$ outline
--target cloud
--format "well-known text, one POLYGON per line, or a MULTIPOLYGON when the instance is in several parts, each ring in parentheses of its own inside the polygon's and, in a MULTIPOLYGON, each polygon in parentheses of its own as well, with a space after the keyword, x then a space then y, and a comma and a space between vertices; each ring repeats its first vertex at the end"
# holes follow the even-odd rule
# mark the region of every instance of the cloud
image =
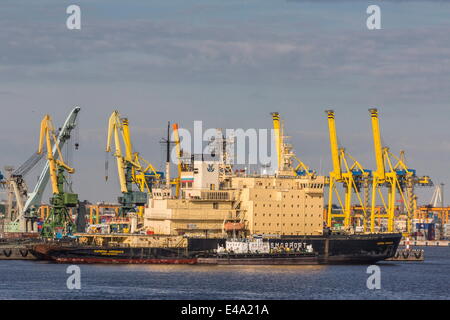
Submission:
MULTIPOLYGON (((341 3, 350 2, 355 2, 372 4, 389 3, 396 3, 400 4, 409 3, 422 3, 433 2, 446 3, 450 3, 450 0, 377 0, 373 1, 365 0, 343 0, 339 2, 343 2, 341 3)), ((286 2, 293 3, 310 3, 312 2, 317 3, 335 3, 335 1, 331 0, 285 0, 286 2)))
POLYGON ((381 31, 377 34, 364 31, 322 33, 317 35, 313 28, 290 33, 286 35, 281 32, 266 34, 262 31, 242 29, 239 25, 213 28, 188 26, 179 23, 140 21, 119 21, 114 23, 94 22, 87 24, 79 34, 73 34, 63 29, 52 29, 45 23, 34 28, 29 25, 20 26, 2 23, 0 27, 5 31, 0 34, 0 41, 5 44, 0 59, 0 82, 10 81, 51 80, 58 79, 68 81, 128 81, 132 82, 147 81, 153 82, 240 83, 254 82, 272 84, 295 83, 302 85, 315 81, 341 81, 374 87, 388 94, 393 94, 389 78, 396 82, 396 93, 406 97, 411 94, 416 97, 421 90, 442 92, 442 85, 448 77, 450 70, 450 34, 446 28, 408 29, 381 31))
MULTIPOLYGON (((60 123, 67 113, 63 108, 78 104, 83 106, 79 178, 86 181, 101 170, 108 114, 117 107, 131 118, 134 145, 150 160, 158 161, 160 149, 158 143, 167 120, 180 121, 182 126, 189 126, 193 120, 204 119, 207 126, 252 127, 271 127, 268 111, 279 110, 287 120, 287 133, 293 135, 292 141, 301 158, 313 167, 319 167, 319 157, 328 165, 328 144, 324 109, 331 106, 337 110, 339 134, 349 151, 369 167, 373 159, 367 107, 374 105, 382 108, 383 135, 394 150, 405 148, 411 152, 415 168, 429 170, 438 177, 448 169, 441 163, 429 168, 427 151, 442 155, 448 154, 448 145, 432 147, 428 137, 431 130, 436 140, 450 140, 444 120, 448 115, 450 60, 450 35, 447 24, 437 25, 388 26, 381 31, 366 31, 363 18, 360 27, 354 28, 351 12, 341 17, 340 24, 324 23, 323 18, 329 14, 328 7, 317 6, 312 10, 297 12, 290 6, 282 11, 279 4, 252 7, 235 18, 236 12, 242 8, 238 1, 229 4, 225 14, 211 4, 199 11, 185 4, 173 8, 184 15, 158 18, 128 17, 131 13, 114 12, 113 18, 100 10, 105 7, 89 7, 88 2, 84 5, 82 31, 65 30, 64 5, 48 0, 43 8, 23 11, 11 0, 0 14, 0 92, 3 108, 8 108, 9 121, 2 126, 0 145, 11 153, 3 160, 9 163, 22 162, 36 146, 36 133, 41 112, 58 114, 60 123)), ((421 15, 417 8, 410 13, 413 18, 421 15)), ((96 182, 89 186, 96 189, 96 182)))

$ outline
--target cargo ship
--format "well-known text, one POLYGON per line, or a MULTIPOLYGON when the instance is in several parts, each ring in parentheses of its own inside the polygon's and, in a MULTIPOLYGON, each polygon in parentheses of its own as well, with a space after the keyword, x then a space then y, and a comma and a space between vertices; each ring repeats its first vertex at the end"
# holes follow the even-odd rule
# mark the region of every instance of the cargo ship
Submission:
MULTIPOLYGON (((98 246, 90 244, 68 243, 49 243, 32 246, 30 250, 36 258, 61 263, 93 263, 124 264, 203 264, 252 265, 296 265, 319 264, 370 264, 394 257, 401 239, 401 234, 368 234, 364 235, 338 235, 247 239, 221 239, 187 238, 181 239, 175 238, 135 236, 142 240, 147 238, 152 239, 159 239, 155 242, 147 241, 147 245, 133 246, 123 244, 115 246, 108 244, 98 246), (171 239, 172 245, 161 245, 167 243, 167 239, 171 239)), ((133 236, 120 236, 127 239, 133 236)), ((82 237, 91 237, 87 235, 82 237)))

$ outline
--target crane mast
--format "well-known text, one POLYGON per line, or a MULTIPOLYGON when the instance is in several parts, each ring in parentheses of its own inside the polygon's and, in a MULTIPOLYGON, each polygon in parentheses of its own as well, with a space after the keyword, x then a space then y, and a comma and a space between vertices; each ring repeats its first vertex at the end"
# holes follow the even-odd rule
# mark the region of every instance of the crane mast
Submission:
POLYGON ((330 146, 333 168, 332 175, 339 181, 342 177, 342 173, 340 153, 337 135, 336 131, 335 118, 335 114, 333 110, 326 110, 325 112, 327 113, 329 130, 330 146))
POLYGON ((179 128, 177 123, 173 123, 174 140, 176 148, 177 160, 177 168, 176 189, 176 197, 179 198, 180 194, 181 179, 182 165, 182 159, 181 161, 182 153, 180 139, 179 132, 179 128))
MULTIPOLYGON (((128 190, 126 178, 126 173, 125 168, 126 162, 131 163, 132 159, 131 156, 127 158, 123 156, 122 147, 120 139, 120 135, 122 135, 124 141, 126 141, 124 135, 123 125, 123 121, 120 117, 119 111, 114 111, 109 120, 108 134, 106 151, 107 153, 111 152, 112 146, 112 136, 114 135, 115 150, 114 155, 116 158, 120 188, 122 193, 126 193, 128 190)), ((131 146, 124 145, 126 148, 130 148, 131 146)), ((126 152, 127 155, 131 152, 126 152)))
POLYGON ((379 125, 378 111, 375 107, 369 110, 371 115, 371 119, 373 135, 374 150, 375 154, 376 166, 377 168, 374 174, 380 182, 385 180, 386 176, 385 159, 385 151, 388 151, 388 149, 383 148, 381 140, 380 126, 379 125))
POLYGON ((283 153, 282 146, 282 139, 280 125, 280 116, 278 112, 275 112, 271 113, 273 121, 274 135, 276 148, 278 164, 277 165, 277 171, 279 172, 283 170, 283 156, 282 151, 283 153))

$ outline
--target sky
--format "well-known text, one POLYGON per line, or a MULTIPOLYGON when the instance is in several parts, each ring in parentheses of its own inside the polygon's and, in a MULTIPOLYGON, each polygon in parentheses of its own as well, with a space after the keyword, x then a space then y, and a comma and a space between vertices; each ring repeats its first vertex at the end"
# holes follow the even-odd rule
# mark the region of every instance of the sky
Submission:
MULTIPOLYGON (((206 128, 271 128, 270 112, 280 111, 297 154, 305 163, 325 174, 331 169, 326 109, 335 109, 338 134, 341 144, 368 169, 375 166, 368 108, 379 108, 383 141, 395 154, 405 149, 407 162, 420 175, 430 175, 435 183, 450 184, 450 107, 450 1, 384 1, 220 0, 126 1, 108 0, 88 1, 42 0, 38 1, 2 0, 0 7, 0 100, 2 123, 0 127, 1 168, 6 165, 18 166, 37 150, 40 120, 46 114, 51 114, 56 125, 61 125, 74 106, 80 106, 79 131, 80 150, 74 152, 72 164, 77 171, 74 177, 74 190, 90 201, 114 201, 119 192, 117 179, 105 180, 105 148, 108 116, 116 109, 130 120, 134 149, 157 167, 162 168, 164 158, 160 144, 168 121, 179 123, 181 127, 192 128, 194 120, 201 120, 206 128), (66 8, 73 3, 81 7, 81 30, 68 30, 66 8), (367 30, 367 6, 378 4, 381 10, 381 30, 367 30)), ((433 188, 419 191, 419 203, 429 203, 433 188)), ((33 187, 40 168, 29 174, 28 184, 33 187)), ((110 157, 109 176, 115 176, 114 163, 110 157)))

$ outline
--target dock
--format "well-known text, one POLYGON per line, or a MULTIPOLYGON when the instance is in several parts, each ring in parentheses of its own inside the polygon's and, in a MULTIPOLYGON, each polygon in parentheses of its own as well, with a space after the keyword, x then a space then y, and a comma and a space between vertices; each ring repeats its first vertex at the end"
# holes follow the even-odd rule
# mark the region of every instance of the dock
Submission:
POLYGON ((0 260, 37 260, 31 253, 29 249, 29 246, 36 242, 40 242, 40 240, 37 233, 0 233, 0 260))
POLYGON ((7 244, 5 245, 0 245, 0 260, 36 260, 36 257, 33 256, 29 250, 26 245, 15 245, 7 244))

